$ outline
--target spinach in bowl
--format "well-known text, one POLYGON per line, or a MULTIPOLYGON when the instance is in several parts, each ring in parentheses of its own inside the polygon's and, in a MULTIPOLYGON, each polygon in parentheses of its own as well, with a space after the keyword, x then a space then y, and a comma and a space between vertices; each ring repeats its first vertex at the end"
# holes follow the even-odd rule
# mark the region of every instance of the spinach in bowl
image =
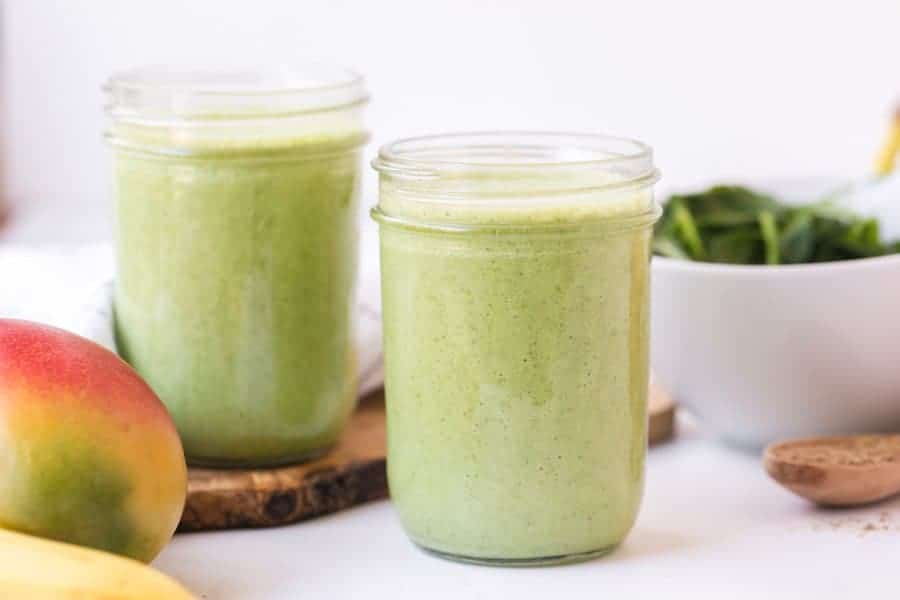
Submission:
POLYGON ((654 231, 653 250, 655 255, 695 261, 738 264, 791 264, 838 261, 900 253, 900 241, 889 243, 882 241, 877 219, 860 217, 831 201, 799 206, 788 205, 769 195, 741 186, 715 186, 703 192, 671 196, 665 206, 663 214, 654 231))

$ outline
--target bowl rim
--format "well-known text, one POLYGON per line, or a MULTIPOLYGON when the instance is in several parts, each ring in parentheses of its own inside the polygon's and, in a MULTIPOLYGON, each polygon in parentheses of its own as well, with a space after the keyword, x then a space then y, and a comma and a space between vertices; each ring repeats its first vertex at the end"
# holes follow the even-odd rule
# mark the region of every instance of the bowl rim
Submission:
POLYGON ((707 273, 717 273, 736 275, 769 276, 791 276, 796 275, 849 270, 874 269, 885 266, 895 265, 900 266, 900 253, 881 256, 825 262, 793 264, 765 265, 755 264, 751 265, 705 262, 659 256, 653 255, 651 262, 651 267, 674 271, 689 271, 707 273))

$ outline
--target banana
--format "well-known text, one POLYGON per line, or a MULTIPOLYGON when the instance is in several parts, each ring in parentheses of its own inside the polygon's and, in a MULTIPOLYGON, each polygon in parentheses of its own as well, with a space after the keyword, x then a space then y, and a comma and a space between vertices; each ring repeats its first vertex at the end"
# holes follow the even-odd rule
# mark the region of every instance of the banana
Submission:
POLYGON ((884 176, 888 175, 894 170, 897 159, 900 154, 900 107, 898 107, 895 112, 889 133, 879 154, 876 161, 876 174, 880 176, 884 176))
POLYGON ((193 596, 171 578, 137 561, 103 552, 0 529, 0 598, 12 600, 192 600, 193 596))

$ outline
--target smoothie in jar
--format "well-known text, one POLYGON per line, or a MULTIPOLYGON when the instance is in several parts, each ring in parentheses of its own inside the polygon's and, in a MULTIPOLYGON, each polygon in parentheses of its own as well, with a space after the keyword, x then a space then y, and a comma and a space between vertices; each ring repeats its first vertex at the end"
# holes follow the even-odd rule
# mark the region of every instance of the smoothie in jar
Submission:
POLYGON ((380 200, 372 215, 380 222, 388 431, 388 465, 391 494, 405 528, 415 543, 437 554, 465 561, 507 564, 540 564, 578 560, 607 552, 624 538, 634 522, 641 495, 646 437, 646 396, 648 381, 648 287, 651 226, 659 214, 650 190, 657 177, 648 148, 635 142, 606 137, 534 134, 477 134, 406 140, 384 148, 374 165, 381 173, 380 200))
POLYGON ((163 399, 177 424, 190 463, 215 466, 268 465, 304 460, 333 445, 355 402, 355 353, 352 344, 351 317, 357 253, 357 197, 361 143, 366 139, 359 113, 365 98, 360 79, 353 74, 316 71, 182 73, 138 71, 115 77, 108 86, 111 122, 107 138, 113 146, 118 268, 115 295, 117 348, 163 399))

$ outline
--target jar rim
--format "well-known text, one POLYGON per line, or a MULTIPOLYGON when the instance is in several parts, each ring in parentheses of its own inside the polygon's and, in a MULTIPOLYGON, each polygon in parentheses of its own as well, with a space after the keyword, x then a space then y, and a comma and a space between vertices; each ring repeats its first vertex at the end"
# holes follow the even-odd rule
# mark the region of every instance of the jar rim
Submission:
POLYGON ((404 179, 430 179, 444 175, 463 175, 467 173, 492 174, 525 169, 556 170, 627 169, 629 181, 648 178, 655 181, 657 174, 653 164, 653 152, 650 146, 634 139, 603 134, 531 131, 490 131, 441 134, 401 139, 382 146, 376 159, 372 161, 373 168, 383 174, 404 179))
POLYGON ((186 67, 148 66, 134 68, 114 73, 102 87, 106 97, 106 112, 112 117, 128 120, 142 118, 217 120, 241 120, 305 114, 346 109, 363 104, 368 100, 364 77, 354 70, 322 62, 306 62, 263 67, 242 66, 218 68, 212 67, 186 67))

